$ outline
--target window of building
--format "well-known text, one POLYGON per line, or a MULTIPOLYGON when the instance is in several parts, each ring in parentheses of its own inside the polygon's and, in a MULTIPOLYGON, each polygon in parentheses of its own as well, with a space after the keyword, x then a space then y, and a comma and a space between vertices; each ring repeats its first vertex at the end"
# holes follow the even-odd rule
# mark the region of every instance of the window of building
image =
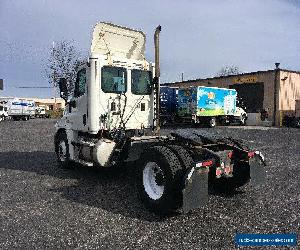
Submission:
POLYGON ((85 93, 86 79, 86 69, 80 69, 82 70, 78 71, 76 80, 75 85, 74 93, 74 97, 78 97, 84 94, 85 93))
POLYGON ((152 75, 150 71, 138 70, 135 69, 131 71, 131 90, 133 94, 140 95, 147 95, 151 94, 152 90, 152 75))
POLYGON ((127 72, 125 68, 119 67, 103 66, 101 70, 101 88, 103 92, 108 93, 119 93, 126 92, 127 90, 127 72))

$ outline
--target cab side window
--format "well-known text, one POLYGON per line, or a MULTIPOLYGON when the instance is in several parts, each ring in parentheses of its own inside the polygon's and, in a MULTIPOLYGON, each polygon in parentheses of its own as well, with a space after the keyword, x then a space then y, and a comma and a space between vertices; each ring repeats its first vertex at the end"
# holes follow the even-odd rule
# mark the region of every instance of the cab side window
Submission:
POLYGON ((84 94, 85 93, 86 79, 86 69, 80 69, 82 70, 78 71, 76 80, 75 85, 74 93, 74 97, 78 97, 84 94))

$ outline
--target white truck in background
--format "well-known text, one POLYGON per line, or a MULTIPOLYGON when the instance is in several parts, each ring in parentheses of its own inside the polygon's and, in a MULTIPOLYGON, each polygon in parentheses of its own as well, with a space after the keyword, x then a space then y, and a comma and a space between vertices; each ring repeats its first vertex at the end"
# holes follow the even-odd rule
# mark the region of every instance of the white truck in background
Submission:
POLYGON ((155 49, 155 65, 147 61, 144 54, 146 37, 143 32, 103 22, 95 26, 93 33, 89 60, 78 69, 73 96, 69 99, 66 79, 61 78, 59 82, 60 96, 65 99, 67 103, 64 115, 56 124, 56 133, 54 138, 55 150, 60 167, 71 167, 74 162, 88 167, 109 168, 126 166, 125 162, 132 162, 136 169, 135 178, 140 199, 148 209, 158 214, 166 214, 181 208, 186 212, 204 205, 208 200, 208 185, 218 189, 234 189, 244 185, 250 180, 255 185, 263 184, 265 178, 264 159, 260 152, 244 146, 242 142, 219 134, 212 134, 202 130, 193 131, 183 130, 176 130, 169 134, 164 136, 160 134, 159 110, 160 100, 159 35, 162 27, 157 27, 154 35, 155 49))
POLYGON ((24 120, 26 121, 30 119, 31 118, 35 117, 35 102, 32 100, 27 99, 23 98, 17 98, 11 97, 13 98, 8 98, 2 99, 2 102, 5 102, 8 110, 8 115, 11 119, 16 120, 24 120))
POLYGON ((46 106, 42 105, 38 105, 40 106, 36 106, 35 113, 35 117, 40 118, 45 118, 47 117, 46 112, 46 106))

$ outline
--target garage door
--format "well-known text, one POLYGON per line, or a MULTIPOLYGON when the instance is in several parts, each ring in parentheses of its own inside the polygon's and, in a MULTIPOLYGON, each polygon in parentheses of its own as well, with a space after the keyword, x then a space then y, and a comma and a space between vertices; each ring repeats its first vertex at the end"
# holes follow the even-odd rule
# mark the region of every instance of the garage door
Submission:
POLYGON ((236 89, 237 93, 238 93, 238 97, 242 98, 243 101, 248 113, 255 113, 259 112, 263 109, 264 93, 264 84, 262 83, 245 83, 243 84, 235 84, 230 86, 230 88, 236 89))

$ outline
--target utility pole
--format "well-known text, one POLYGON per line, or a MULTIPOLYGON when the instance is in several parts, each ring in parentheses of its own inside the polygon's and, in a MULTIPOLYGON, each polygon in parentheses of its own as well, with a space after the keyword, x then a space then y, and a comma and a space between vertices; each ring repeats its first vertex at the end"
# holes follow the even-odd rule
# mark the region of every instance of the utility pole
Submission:
MULTIPOLYGON (((53 77, 53 87, 54 101, 54 105, 53 109, 55 109, 52 111, 56 112, 56 105, 57 107, 56 102, 56 97, 55 82, 55 69, 54 69, 52 77, 53 77)), ((52 45, 52 55, 54 59, 54 51, 55 47, 55 43, 53 40, 52 45)))

